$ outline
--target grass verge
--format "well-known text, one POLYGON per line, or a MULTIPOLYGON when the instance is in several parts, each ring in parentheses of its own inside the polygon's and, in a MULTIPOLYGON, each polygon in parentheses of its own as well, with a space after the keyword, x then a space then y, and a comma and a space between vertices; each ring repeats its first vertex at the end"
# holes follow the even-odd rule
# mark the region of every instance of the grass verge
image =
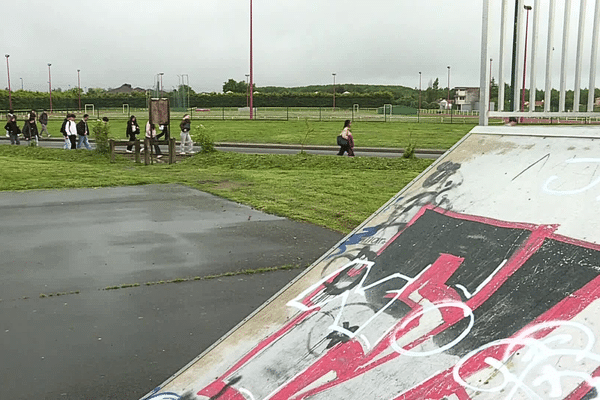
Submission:
POLYGON ((265 212, 319 225, 344 233, 348 233, 381 206, 429 165, 433 160, 393 158, 318 156, 305 154, 291 155, 254 155, 220 152, 209 154, 199 154, 183 162, 171 165, 157 164, 150 166, 139 165, 118 156, 116 163, 109 163, 107 158, 86 150, 69 151, 36 147, 14 146, 0 146, 0 190, 60 189, 67 188, 86 188, 151 184, 183 184, 238 202, 246 204, 265 212))

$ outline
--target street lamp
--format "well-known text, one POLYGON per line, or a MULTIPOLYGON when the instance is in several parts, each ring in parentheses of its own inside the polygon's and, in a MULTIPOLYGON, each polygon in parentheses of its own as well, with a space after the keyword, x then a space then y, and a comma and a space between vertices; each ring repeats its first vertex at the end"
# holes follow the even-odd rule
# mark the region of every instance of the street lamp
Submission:
POLYGON ((78 106, 79 106, 78 110, 80 111, 81 109, 81 105, 80 90, 81 92, 80 85, 80 69, 77 69, 78 77, 78 106))
POLYGON ((336 90, 335 81, 336 73, 332 73, 333 79, 333 111, 335 111, 335 98, 336 90))
POLYGON ((5 54, 7 66, 7 76, 8 80, 9 98, 9 109, 12 110, 12 99, 10 82, 9 63, 9 61, 8 60, 10 55, 9 54, 5 54))
POLYGON ((50 108, 50 112, 51 114, 53 110, 52 103, 52 91, 51 86, 52 88, 51 81, 51 63, 48 63, 49 81, 49 92, 50 108))
POLYGON ((250 68, 249 72, 250 78, 250 101, 249 105, 250 109, 250 119, 253 120, 253 21, 252 23, 253 15, 252 0, 250 0, 250 68))
POLYGON ((159 72, 160 80, 160 97, 162 98, 164 96, 163 91, 163 77, 164 73, 162 71, 160 74, 159 72))
POLYGON ((448 72, 448 86, 447 101, 447 105, 449 108, 450 104, 449 100, 450 96, 450 66, 447 66, 448 72))
MULTIPOLYGON (((525 86, 526 72, 527 50, 528 27, 529 13, 529 12, 532 8, 531 6, 525 5, 524 7, 527 12, 526 17, 526 28, 525 35, 524 58, 523 77, 522 96, 521 107, 521 111, 524 111, 525 101, 525 86)), ((529 106, 531 110, 531 103, 529 106)))

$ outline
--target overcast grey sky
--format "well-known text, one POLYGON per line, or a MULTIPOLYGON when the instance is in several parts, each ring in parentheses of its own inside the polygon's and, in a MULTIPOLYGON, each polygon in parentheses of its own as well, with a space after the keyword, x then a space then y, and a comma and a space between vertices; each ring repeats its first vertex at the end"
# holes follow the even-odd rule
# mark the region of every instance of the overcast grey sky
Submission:
MULTIPOLYGON (((178 75, 188 74, 190 85, 197 91, 221 91, 223 82, 231 78, 240 81, 249 73, 249 0, 95 0, 54 0, 50 2, 35 0, 19 0, 9 17, 3 16, 0 42, 9 59, 12 90, 20 89, 22 77, 24 90, 48 90, 48 63, 52 64, 52 88, 77 87, 77 69, 81 69, 81 87, 115 88, 124 83, 145 88, 151 87, 157 73, 164 72, 163 83, 166 90, 178 85, 178 75)), ((257 86, 302 86, 333 83, 332 73, 336 73, 336 83, 385 84, 418 87, 420 70, 424 89, 437 76, 442 87, 447 86, 447 66, 451 66, 450 86, 479 86, 479 70, 482 0, 253 0, 254 54, 254 81, 257 86)), ((7 87, 5 74, 1 85, 7 87)))

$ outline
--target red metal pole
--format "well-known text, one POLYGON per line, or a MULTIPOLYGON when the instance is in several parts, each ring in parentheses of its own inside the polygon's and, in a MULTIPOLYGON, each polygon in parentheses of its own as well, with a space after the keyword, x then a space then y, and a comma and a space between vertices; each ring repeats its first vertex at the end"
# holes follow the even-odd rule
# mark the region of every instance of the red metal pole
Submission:
POLYGON ((12 101, 11 88, 10 81, 9 64, 9 60, 8 62, 9 55, 7 54, 4 56, 6 57, 7 67, 8 82, 9 96, 9 109, 12 110, 12 101))
POLYGON ((250 90, 250 119, 253 120, 253 32, 252 17, 253 19, 252 12, 252 0, 250 0, 250 90))

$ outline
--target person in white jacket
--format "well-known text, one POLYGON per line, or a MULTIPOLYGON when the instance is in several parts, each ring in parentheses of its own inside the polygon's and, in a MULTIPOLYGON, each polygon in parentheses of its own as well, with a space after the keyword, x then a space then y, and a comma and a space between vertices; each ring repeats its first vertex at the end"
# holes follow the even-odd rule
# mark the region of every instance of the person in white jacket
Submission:
MULTIPOLYGON (((155 140, 157 135, 156 130, 155 124, 151 124, 149 120, 146 125, 146 133, 145 137, 150 139, 150 145, 152 145, 155 140)), ((157 158, 161 158, 162 154, 160 148, 157 144, 154 144, 154 148, 155 152, 157 158)))
POLYGON ((64 149, 76 149, 77 141, 77 130, 75 120, 76 117, 75 114, 68 114, 67 119, 68 119, 67 123, 65 127, 66 135, 65 140, 64 149))

